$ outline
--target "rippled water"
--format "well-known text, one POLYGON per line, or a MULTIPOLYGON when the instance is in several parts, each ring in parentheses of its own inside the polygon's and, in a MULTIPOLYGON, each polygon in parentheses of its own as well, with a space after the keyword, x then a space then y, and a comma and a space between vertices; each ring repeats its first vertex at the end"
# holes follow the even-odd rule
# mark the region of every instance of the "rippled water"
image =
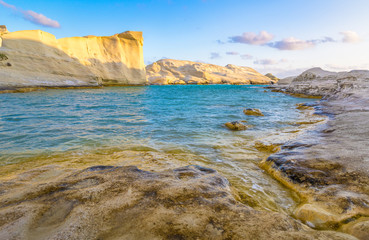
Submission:
POLYGON ((267 92, 260 86, 206 85, 208 86, 166 86, 120 87, 97 89, 53 90, 20 94, 0 94, 0 166, 4 167, 21 165, 27 161, 30 165, 41 159, 47 163, 70 161, 92 164, 112 163, 112 159, 121 165, 134 163, 145 169, 156 170, 192 164, 199 164, 216 169, 227 177, 240 194, 242 201, 256 208, 286 211, 295 205, 289 191, 281 186, 258 167, 258 163, 264 155, 253 147, 255 142, 270 137, 279 138, 282 142, 288 138, 291 127, 291 123, 303 117, 300 111, 296 110, 295 104, 312 100, 291 97, 280 93, 267 92), (224 127, 224 122, 246 119, 253 127, 245 131, 230 131, 224 127), (244 108, 258 108, 266 115, 263 117, 246 116, 242 112, 244 108))

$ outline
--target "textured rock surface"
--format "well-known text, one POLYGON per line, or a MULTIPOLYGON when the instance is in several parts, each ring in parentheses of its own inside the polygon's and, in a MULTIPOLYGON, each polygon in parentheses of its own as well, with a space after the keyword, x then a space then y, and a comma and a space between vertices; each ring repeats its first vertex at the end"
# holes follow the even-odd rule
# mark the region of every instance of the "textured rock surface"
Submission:
POLYGON ((57 87, 80 86, 95 86, 103 84, 106 85, 145 84, 146 80, 145 71, 143 60, 142 47, 143 40, 141 32, 127 32, 109 37, 95 37, 95 36, 76 38, 66 38, 57 40, 52 34, 38 30, 31 30, 27 31, 23 31, 4 33, 0 34, 0 53, 6 55, 8 59, 0 61, 0 89, 10 89, 20 87, 57 87))
POLYGON ((0 34, 5 33, 9 32, 8 31, 6 26, 4 25, 0 25, 0 34))
POLYGON ((244 109, 243 111, 245 115, 258 116, 264 116, 264 114, 260 111, 262 110, 256 109, 244 109))
MULTIPOLYGON (((284 183, 297 191, 305 199, 303 203, 295 212, 295 216, 317 227, 336 228, 341 225, 350 224, 346 227, 341 228, 350 233, 355 232, 350 226, 362 227, 368 225, 368 220, 360 220, 364 216, 369 216, 369 98, 368 94, 369 80, 369 71, 356 71, 336 73, 324 71, 318 68, 307 71, 296 77, 289 84, 280 86, 287 92, 317 95, 323 95, 323 99, 315 106, 318 112, 329 116, 328 123, 302 136, 298 139, 282 147, 282 151, 268 158, 264 163, 264 167, 284 183), (360 225, 351 224, 356 221, 360 221, 360 225)), ((366 237, 362 234, 356 235, 362 239, 367 239, 368 235, 366 237)))
POLYGON ((232 121, 234 122, 229 122, 225 123, 225 126, 230 129, 233 130, 246 130, 247 128, 247 126, 242 123, 237 121, 232 121))
POLYGON ((275 76, 271 73, 266 73, 268 74, 264 75, 271 79, 277 82, 277 81, 281 80, 275 76))
POLYGON ((176 84, 269 84, 277 82, 259 73, 252 68, 235 66, 230 64, 224 67, 216 65, 196 62, 168 59, 163 59, 146 66, 147 76, 149 84, 157 85, 176 84))
POLYGON ((62 170, 53 165, 26 172, 13 179, 8 179, 0 184, 0 239, 7 239, 170 239, 310 239, 357 239, 345 234, 328 231, 315 231, 286 215, 278 213, 258 211, 237 202, 233 196, 228 181, 213 170, 196 166, 184 167, 157 173, 142 171, 135 167, 96 166, 81 170, 62 170))
POLYGON ((94 36, 82 37, 65 38, 57 40, 61 48, 61 49, 71 57, 76 59, 90 70, 95 75, 102 79, 103 85, 140 85, 146 83, 146 78, 145 67, 143 59, 143 38, 141 32, 135 32, 129 31, 108 37, 98 37, 94 36))

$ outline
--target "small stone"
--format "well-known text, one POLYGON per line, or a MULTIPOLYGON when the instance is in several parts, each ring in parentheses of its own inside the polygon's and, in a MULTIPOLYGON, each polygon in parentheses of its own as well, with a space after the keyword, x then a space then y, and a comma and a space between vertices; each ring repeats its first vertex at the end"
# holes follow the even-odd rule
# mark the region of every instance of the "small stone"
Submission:
POLYGON ((258 109, 254 109, 248 108, 250 109, 245 109, 243 110, 244 114, 248 115, 257 116, 264 116, 264 114, 258 109))
POLYGON ((229 122, 225 123, 225 126, 230 129, 233 130, 246 130, 247 128, 247 126, 237 121, 232 121, 234 122, 229 122))

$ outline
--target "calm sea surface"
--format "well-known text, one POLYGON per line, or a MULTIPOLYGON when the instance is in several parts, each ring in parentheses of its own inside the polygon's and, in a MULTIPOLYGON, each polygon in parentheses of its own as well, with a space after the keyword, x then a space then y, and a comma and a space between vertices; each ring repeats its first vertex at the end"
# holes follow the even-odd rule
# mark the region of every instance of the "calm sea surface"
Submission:
MULTIPOLYGON (((302 118, 302 114, 296 108, 296 103, 312 101, 308 99, 295 98, 284 94, 267 91, 260 86, 208 85, 180 86, 117 87, 98 89, 52 90, 19 94, 0 94, 0 166, 19 164, 39 158, 52 159, 58 157, 58 161, 71 155, 78 156, 80 161, 95 154, 103 155, 107 159, 125 151, 162 153, 168 156, 157 161, 166 161, 171 166, 183 166, 191 164, 199 164, 216 169, 228 178, 239 192, 244 202, 255 207, 277 210, 287 210, 294 204, 289 192, 264 173, 257 165, 263 156, 253 146, 256 141, 264 140, 270 137, 288 139, 288 131, 292 132, 290 123, 302 118), (253 127, 245 131, 230 131, 224 127, 224 122, 245 120, 253 127), (264 113, 264 117, 245 116, 242 112, 244 108, 258 108, 264 113)), ((157 170, 166 166, 163 162, 159 163, 149 162, 146 167, 157 170)), ((124 164, 124 157, 119 164, 124 164)), ((154 161, 155 156, 151 155, 154 161)))

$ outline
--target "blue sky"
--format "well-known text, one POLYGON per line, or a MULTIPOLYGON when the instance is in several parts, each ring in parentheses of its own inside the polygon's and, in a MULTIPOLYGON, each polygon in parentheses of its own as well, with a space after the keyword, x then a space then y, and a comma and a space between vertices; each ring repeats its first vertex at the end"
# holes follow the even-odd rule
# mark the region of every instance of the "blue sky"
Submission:
POLYGON ((143 31, 145 41, 144 46, 145 63, 148 64, 162 58, 168 58, 206 62, 220 65, 233 64, 252 67, 263 73, 271 72, 280 77, 297 74, 308 68, 318 66, 328 70, 339 71, 354 69, 369 69, 369 61, 366 55, 369 51, 369 1, 365 0, 242 0, 180 0, 104 1, 100 0, 88 1, 55 0, 51 1, 0 0, 0 24, 5 24, 11 32, 29 29, 40 29, 54 34, 57 38, 90 35, 111 35, 128 30, 143 31))

